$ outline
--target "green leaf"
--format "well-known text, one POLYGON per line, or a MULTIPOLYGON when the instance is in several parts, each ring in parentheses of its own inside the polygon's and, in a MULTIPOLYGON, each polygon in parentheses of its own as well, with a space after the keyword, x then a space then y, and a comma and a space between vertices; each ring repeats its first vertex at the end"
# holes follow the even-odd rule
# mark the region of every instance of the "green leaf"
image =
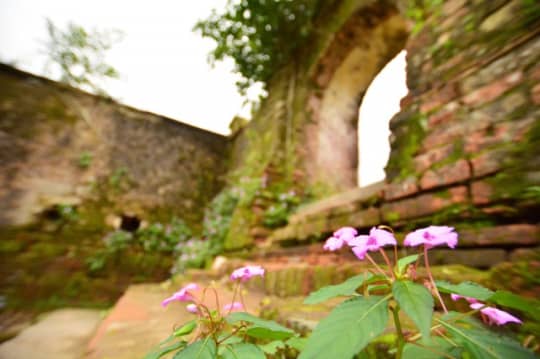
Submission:
POLYGON ((323 287, 316 291, 311 293, 304 301, 304 304, 314 304, 322 302, 335 297, 342 296, 351 296, 357 294, 356 289, 362 285, 366 281, 370 279, 373 275, 370 273, 365 273, 352 277, 348 279, 344 282, 340 284, 323 287))
POLYGON ((478 284, 471 282, 464 282, 456 285, 445 281, 436 281, 436 286, 440 292, 449 293, 454 293, 463 296, 475 298, 484 301, 491 297, 494 293, 494 292, 478 284))
POLYGON ((535 358, 535 354, 523 347, 517 342, 511 338, 498 335, 486 329, 477 327, 471 328, 460 327, 458 324, 447 322, 441 319, 436 319, 452 336, 454 340, 466 350, 472 359, 488 359, 492 358, 499 359, 520 359, 535 358))
POLYGON ((275 355, 280 348, 285 348, 285 344, 283 341, 279 340, 274 340, 276 341, 273 341, 263 345, 259 345, 260 348, 266 353, 271 355, 275 355))
POLYGON ((192 320, 183 325, 182 327, 175 331, 174 331, 173 335, 176 337, 178 337, 190 334, 197 326, 197 320, 192 320))
POLYGON ((519 310, 519 311, 530 314, 534 319, 540 320, 540 301, 521 297, 512 293, 505 291, 496 291, 494 295, 490 297, 487 301, 493 303, 503 306, 519 310))
POLYGON ((183 350, 175 354, 174 359, 215 359, 217 355, 217 351, 215 342, 211 338, 206 338, 197 341, 189 345, 183 350))
POLYGON ((370 293, 375 292, 373 291, 378 291, 385 290, 389 288, 389 284, 385 283, 386 284, 382 284, 368 285, 367 288, 367 292, 370 293))
POLYGON ((342 303, 332 310, 327 317, 321 320, 308 339, 305 347, 298 359, 320 358, 323 352, 325 358, 345 359, 351 358, 360 351, 372 340, 385 330, 388 320, 388 300, 391 296, 389 295, 384 297, 378 296, 362 297, 356 297, 342 303))
POLYGON ((402 355, 402 359, 443 359, 454 358, 456 359, 461 358, 461 348, 453 346, 448 342, 439 337, 433 339, 433 344, 428 346, 420 345, 413 343, 408 343, 404 346, 402 355))
POLYGON ((154 352, 149 353, 143 358, 146 359, 158 359, 167 354, 171 352, 181 348, 185 346, 188 343, 185 341, 180 341, 168 346, 160 349, 154 352))
POLYGON ((247 334, 255 338, 266 339, 286 339, 296 334, 294 331, 279 324, 273 321, 262 319, 245 312, 234 312, 226 317, 226 321, 231 324, 234 324, 243 321, 253 324, 247 328, 246 333, 247 334))
POLYGON ((266 359, 264 352, 257 346, 253 344, 249 343, 237 343, 239 344, 230 345, 226 346, 222 354, 222 359, 266 359))
POLYGON ((405 271, 408 265, 416 261, 420 255, 418 254, 413 254, 415 255, 410 255, 403 258, 400 258, 397 263, 397 270, 398 274, 403 274, 405 271))
POLYGON ((304 349, 307 342, 307 338, 299 337, 293 337, 289 339, 284 343, 288 346, 299 351, 301 351, 304 349))
POLYGON ((421 332, 423 338, 429 339, 432 319, 434 302, 431 293, 423 286, 407 280, 402 281, 398 280, 393 283, 392 290, 394 297, 399 305, 412 320, 421 332))

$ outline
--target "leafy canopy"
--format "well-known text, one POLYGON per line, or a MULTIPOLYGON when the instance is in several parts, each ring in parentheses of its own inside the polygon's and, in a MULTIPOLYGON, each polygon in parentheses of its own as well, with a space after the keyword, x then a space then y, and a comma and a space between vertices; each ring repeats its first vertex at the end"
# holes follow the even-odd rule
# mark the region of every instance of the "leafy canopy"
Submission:
POLYGON ((214 9, 208 18, 197 22, 194 29, 203 36, 215 40, 216 46, 209 56, 209 63, 214 63, 228 57, 232 58, 235 63, 235 69, 243 78, 237 82, 237 87, 242 95, 253 83, 260 82, 267 84, 273 74, 281 67, 292 59, 295 53, 304 43, 313 27, 313 20, 321 0, 229 0, 224 11, 219 13, 214 9))
POLYGON ((69 23, 66 29, 62 29, 54 24, 50 19, 46 19, 48 40, 45 44, 45 53, 49 59, 47 67, 49 71, 54 67, 54 74, 59 74, 59 80, 72 86, 102 95, 106 94, 99 84, 103 80, 107 78, 118 78, 119 74, 116 69, 105 62, 105 52, 111 49, 113 45, 121 40, 123 35, 120 31, 116 30, 93 31, 89 32, 82 27, 73 23, 69 23))

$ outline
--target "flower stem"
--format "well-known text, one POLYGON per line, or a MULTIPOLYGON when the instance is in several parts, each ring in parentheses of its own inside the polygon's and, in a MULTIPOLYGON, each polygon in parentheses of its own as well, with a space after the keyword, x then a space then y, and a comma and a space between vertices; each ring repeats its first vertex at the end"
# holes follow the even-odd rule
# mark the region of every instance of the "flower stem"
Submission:
MULTIPOLYGON (((236 282, 236 285, 233 292, 233 295, 231 303, 234 303, 236 296, 236 294, 240 286, 240 282, 238 282, 240 281, 236 282)), ((232 304, 230 309, 229 307, 229 310, 227 314, 227 315, 231 313, 232 309, 232 304)))
POLYGON ((379 248, 379 250, 384 259, 387 264, 389 271, 393 279, 395 280, 395 276, 394 272, 393 267, 388 257, 385 252, 382 248, 379 248))
POLYGON ((440 294, 433 278, 430 268, 429 264, 429 260, 427 250, 428 250, 426 246, 424 244, 424 257, 426 270, 436 296, 437 296, 438 300, 439 300, 445 314, 449 313, 440 294))
POLYGON ((377 264, 367 252, 365 255, 366 257, 370 262, 383 276, 388 277, 388 276, 377 264))
POLYGON ((399 305, 396 305, 396 307, 392 307, 392 312, 398 338, 397 337, 398 345, 396 359, 401 359, 404 345, 405 343, 405 339, 403 334, 401 325, 399 317, 399 305))

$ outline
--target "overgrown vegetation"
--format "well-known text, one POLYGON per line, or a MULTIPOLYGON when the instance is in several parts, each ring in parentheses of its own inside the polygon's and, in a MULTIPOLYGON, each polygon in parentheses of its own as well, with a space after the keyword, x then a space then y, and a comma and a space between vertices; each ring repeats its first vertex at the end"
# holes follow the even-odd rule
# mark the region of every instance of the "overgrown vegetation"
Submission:
POLYGON ((232 58, 235 63, 235 69, 243 78, 237 82, 237 87, 242 95, 253 84, 259 82, 267 84, 271 77, 285 64, 291 61, 298 50, 305 42, 314 26, 313 20, 321 2, 320 0, 274 1, 256 0, 245 0, 235 1, 229 0, 224 11, 220 12, 213 10, 208 18, 198 21, 193 30, 198 32, 204 37, 212 38, 216 43, 216 47, 209 55, 210 64, 228 57, 232 58))
POLYGON ((49 60, 47 66, 48 71, 60 81, 96 94, 107 95, 101 85, 104 80, 118 78, 119 74, 115 68, 105 62, 105 54, 116 43, 120 41, 123 35, 119 30, 88 31, 81 26, 70 22, 65 29, 60 28, 47 18, 46 23, 48 37, 44 51, 49 60))

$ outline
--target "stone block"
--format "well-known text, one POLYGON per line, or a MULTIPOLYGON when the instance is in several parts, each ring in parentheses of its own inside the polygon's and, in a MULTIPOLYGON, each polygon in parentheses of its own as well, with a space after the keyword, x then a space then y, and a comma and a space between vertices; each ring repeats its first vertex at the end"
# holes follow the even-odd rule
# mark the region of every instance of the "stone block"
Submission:
POLYGON ((471 184, 471 191, 473 204, 478 205, 483 205, 487 204, 491 202, 491 198, 493 194, 493 190, 491 184, 485 181, 476 181, 471 184))
POLYGON ((388 201, 394 200, 405 197, 418 192, 418 187, 416 177, 411 176, 401 181, 388 184, 385 188, 385 200, 388 201))
POLYGON ((464 186, 457 186, 449 189, 443 193, 435 194, 430 193, 407 199, 405 199, 382 205, 381 209, 381 213, 384 219, 389 222, 394 222, 398 220, 404 220, 416 218, 433 214, 451 205, 456 204, 465 203, 467 199, 467 188, 464 186))
POLYGON ((478 106, 491 101, 495 99, 501 95, 521 82, 523 78, 522 71, 516 71, 502 78, 484 86, 470 93, 463 97, 464 104, 471 106, 478 106))
POLYGON ((531 96, 532 100, 535 105, 539 105, 540 103, 540 84, 536 84, 531 90, 531 96))
POLYGON ((369 208, 364 210, 363 210, 352 213, 348 216, 339 222, 338 218, 330 218, 329 221, 331 227, 336 229, 342 226, 351 226, 357 228, 368 228, 377 225, 381 223, 381 219, 380 212, 378 208, 369 208), (339 227, 338 223, 342 223, 339 227))
POLYGON ((419 155, 414 158, 414 164, 416 173, 421 173, 438 162, 442 161, 450 156, 453 152, 455 148, 455 144, 449 144, 443 146, 432 149, 419 155))
POLYGON ((433 265, 458 264, 476 268, 489 268, 497 264, 507 260, 507 254, 505 250, 501 249, 473 249, 469 250, 457 249, 456 250, 435 248, 429 251, 430 264, 433 265))
POLYGON ((440 88, 435 91, 431 91, 421 99, 420 112, 426 114, 439 107, 443 105, 448 103, 458 97, 459 93, 459 87, 454 83, 447 83, 444 87, 440 88))
POLYGON ((462 230, 459 231, 459 247, 494 247, 503 246, 508 247, 531 246, 540 244, 540 229, 538 225, 524 224, 512 224, 512 225, 489 227, 476 229, 462 230))
POLYGON ((468 161, 464 159, 460 159, 454 163, 449 164, 437 169, 427 171, 422 177, 420 181, 420 187, 423 189, 429 189, 437 187, 444 186, 464 181, 471 177, 471 173, 468 161))
POLYGON ((516 19, 516 14, 520 12, 520 9, 523 5, 521 0, 513 0, 495 12, 490 15, 480 24, 479 29, 483 32, 489 32, 502 29, 508 25, 516 19))
POLYGON ((484 152, 470 160, 472 165, 473 171, 473 177, 476 178, 495 173, 501 169, 504 165, 504 159, 509 156, 508 151, 503 149, 498 149, 488 152, 484 152))

